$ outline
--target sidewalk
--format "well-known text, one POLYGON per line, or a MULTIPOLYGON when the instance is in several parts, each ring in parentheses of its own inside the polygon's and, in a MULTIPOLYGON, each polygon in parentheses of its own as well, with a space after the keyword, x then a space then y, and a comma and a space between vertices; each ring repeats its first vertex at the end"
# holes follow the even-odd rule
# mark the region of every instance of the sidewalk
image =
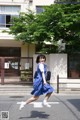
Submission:
MULTIPOLYGON (((33 85, 10 85, 12 84, 8 85, 10 84, 6 84, 4 85, 0 85, 0 95, 5 95, 12 96, 16 95, 14 96, 21 96, 22 95, 23 96, 30 95, 31 92, 33 88, 33 85)), ((57 93, 57 91, 55 91, 55 95, 56 93, 57 95, 61 94, 65 94, 68 95, 66 94, 75 95, 73 94, 77 95, 80 95, 80 91, 79 90, 75 91, 72 91, 68 89, 66 90, 61 90, 63 91, 60 90, 58 94, 57 93)))

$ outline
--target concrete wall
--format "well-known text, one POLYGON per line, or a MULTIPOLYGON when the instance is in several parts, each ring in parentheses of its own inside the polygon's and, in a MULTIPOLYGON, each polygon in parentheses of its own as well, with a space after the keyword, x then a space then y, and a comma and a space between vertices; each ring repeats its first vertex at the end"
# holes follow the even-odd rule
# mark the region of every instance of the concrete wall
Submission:
MULTIPOLYGON (((51 73, 51 78, 50 82, 56 89, 56 87, 57 83, 56 85, 57 81, 57 75, 59 74, 60 77, 64 77, 67 78, 67 54, 48 54, 50 55, 46 55, 46 63, 49 71, 50 69, 51 73)), ((33 71, 37 70, 36 69, 37 64, 36 63, 36 59, 37 55, 35 55, 33 56, 34 60, 33 58, 34 62, 33 60, 34 65, 33 63, 34 67, 33 65, 33 71)))
POLYGON ((67 78, 67 54, 50 54, 49 57, 49 64, 52 75, 51 78, 51 83, 52 83, 56 82, 57 78, 57 74, 58 75, 61 77, 67 78))

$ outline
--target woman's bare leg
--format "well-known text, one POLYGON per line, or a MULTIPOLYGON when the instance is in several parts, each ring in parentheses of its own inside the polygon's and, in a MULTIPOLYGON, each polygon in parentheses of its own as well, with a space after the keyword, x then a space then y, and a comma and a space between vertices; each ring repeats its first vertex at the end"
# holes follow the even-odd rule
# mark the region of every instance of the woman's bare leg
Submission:
POLYGON ((52 93, 53 92, 46 94, 45 99, 47 102, 50 97, 52 93))
POLYGON ((39 97, 40 96, 34 96, 30 98, 26 101, 22 101, 20 105, 19 110, 21 110, 25 105, 37 100, 39 97))
POLYGON ((52 106, 47 103, 49 102, 47 102, 50 97, 52 93, 53 92, 46 94, 46 95, 43 101, 43 105, 48 106, 46 107, 50 107, 52 106))
POLYGON ((40 97, 38 96, 34 96, 30 98, 26 101, 25 100, 26 104, 32 103, 31 102, 35 101, 40 97))

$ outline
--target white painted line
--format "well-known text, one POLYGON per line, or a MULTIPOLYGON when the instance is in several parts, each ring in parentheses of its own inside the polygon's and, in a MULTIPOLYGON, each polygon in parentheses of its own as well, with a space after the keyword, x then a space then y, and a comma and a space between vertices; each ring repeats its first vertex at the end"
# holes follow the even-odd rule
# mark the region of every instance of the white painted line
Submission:
POLYGON ((47 102, 50 104, 59 104, 59 102, 47 102))
MULTIPOLYGON (((42 102, 33 102, 29 104, 31 104, 35 107, 33 108, 42 108, 43 107, 42 102)), ((59 104, 59 102, 48 102, 48 103, 53 105, 54 104, 59 104)), ((17 102, 17 104, 21 104, 21 102, 17 102)))
POLYGON ((42 108, 43 106, 42 107, 42 102, 33 102, 29 104, 34 104, 32 105, 36 108, 42 108))
POLYGON ((23 102, 17 102, 17 104, 21 104, 23 102))
MULTIPOLYGON (((33 103, 29 103, 32 104, 42 104, 42 102, 31 102, 33 103)), ((59 104, 59 102, 47 102, 50 104, 59 104)))
MULTIPOLYGON (((42 102, 33 102, 29 104, 33 104, 34 108, 42 108, 43 107, 42 102)), ((47 102, 50 104, 59 104, 59 102, 47 102)))

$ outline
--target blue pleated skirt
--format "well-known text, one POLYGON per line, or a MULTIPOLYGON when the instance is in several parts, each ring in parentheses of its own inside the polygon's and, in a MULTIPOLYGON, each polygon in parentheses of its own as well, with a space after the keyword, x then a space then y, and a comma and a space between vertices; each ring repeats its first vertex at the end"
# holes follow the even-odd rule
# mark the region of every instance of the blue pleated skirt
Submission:
POLYGON ((48 84, 43 84, 43 81, 39 79, 34 79, 33 85, 33 89, 31 93, 31 94, 35 96, 39 96, 45 94, 51 93, 55 90, 54 89, 51 85, 47 83, 48 84))

